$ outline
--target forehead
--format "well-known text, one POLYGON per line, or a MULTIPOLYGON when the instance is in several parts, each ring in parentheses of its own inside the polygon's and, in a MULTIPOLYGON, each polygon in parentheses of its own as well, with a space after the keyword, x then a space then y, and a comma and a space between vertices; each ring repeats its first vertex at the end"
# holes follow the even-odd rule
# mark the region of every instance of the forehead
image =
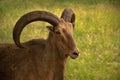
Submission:
POLYGON ((71 23, 63 21, 62 21, 58 24, 57 28, 60 29, 65 29, 67 31, 68 30, 69 31, 73 30, 73 27, 71 23))

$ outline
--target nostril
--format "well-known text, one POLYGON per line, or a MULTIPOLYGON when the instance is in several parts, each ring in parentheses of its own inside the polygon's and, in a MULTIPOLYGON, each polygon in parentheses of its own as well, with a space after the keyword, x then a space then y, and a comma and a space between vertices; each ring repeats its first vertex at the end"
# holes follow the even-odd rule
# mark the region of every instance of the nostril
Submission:
POLYGON ((76 59, 79 55, 79 52, 72 52, 74 53, 70 54, 70 56, 72 59, 76 59))
POLYGON ((73 55, 78 56, 79 54, 75 52, 74 51, 73 55))

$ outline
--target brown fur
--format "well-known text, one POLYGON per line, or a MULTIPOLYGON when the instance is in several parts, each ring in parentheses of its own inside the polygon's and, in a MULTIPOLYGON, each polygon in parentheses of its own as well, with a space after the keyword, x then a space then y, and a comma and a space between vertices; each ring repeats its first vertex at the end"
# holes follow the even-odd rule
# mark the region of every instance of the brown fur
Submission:
POLYGON ((27 47, 25 48, 19 48, 17 47, 13 44, 1 44, 0 47, 0 80, 64 80, 64 72, 66 60, 68 55, 71 56, 73 52, 78 51, 75 44, 72 36, 73 30, 72 24, 67 22, 65 22, 62 20, 57 27, 56 26, 54 30, 52 27, 49 27, 49 31, 50 30, 48 38, 45 40, 41 39, 36 40, 32 40, 25 43, 22 43, 27 47))

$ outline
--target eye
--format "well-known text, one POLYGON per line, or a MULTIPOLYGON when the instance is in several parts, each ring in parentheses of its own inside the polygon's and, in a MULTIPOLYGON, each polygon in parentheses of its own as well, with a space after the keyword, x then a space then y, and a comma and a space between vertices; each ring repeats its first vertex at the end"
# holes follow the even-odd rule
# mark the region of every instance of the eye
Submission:
POLYGON ((55 31, 56 34, 61 34, 60 31, 55 31))
POLYGON ((64 29, 62 29, 65 34, 66 32, 66 30, 64 29))

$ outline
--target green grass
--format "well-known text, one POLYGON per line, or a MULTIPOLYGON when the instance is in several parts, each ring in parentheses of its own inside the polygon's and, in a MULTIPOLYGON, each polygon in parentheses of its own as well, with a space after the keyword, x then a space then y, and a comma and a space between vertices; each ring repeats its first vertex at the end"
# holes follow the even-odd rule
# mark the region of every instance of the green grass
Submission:
MULTIPOLYGON (((47 0, 41 1, 43 0, 10 0, 8 1, 4 0, 0 0, 0 43, 13 43, 12 35, 12 31, 14 26, 16 22, 22 15, 31 11, 40 10, 46 10, 51 12, 57 15, 58 16, 60 16, 62 12, 65 7, 71 7, 74 11, 76 15, 76 27, 74 33, 74 37, 81 54, 79 58, 75 60, 73 60, 69 58, 68 59, 66 67, 65 79, 68 80, 120 80, 120 5, 119 7, 120 1, 118 0, 75 0, 77 1, 71 0, 65 0, 67 1, 61 0, 50 0, 52 1, 47 0)), ((28 25, 27 26, 22 33, 21 38, 21 42, 26 41, 35 38, 46 38, 48 34, 48 30, 44 27, 49 24, 47 24, 43 22, 35 22, 28 25)))

